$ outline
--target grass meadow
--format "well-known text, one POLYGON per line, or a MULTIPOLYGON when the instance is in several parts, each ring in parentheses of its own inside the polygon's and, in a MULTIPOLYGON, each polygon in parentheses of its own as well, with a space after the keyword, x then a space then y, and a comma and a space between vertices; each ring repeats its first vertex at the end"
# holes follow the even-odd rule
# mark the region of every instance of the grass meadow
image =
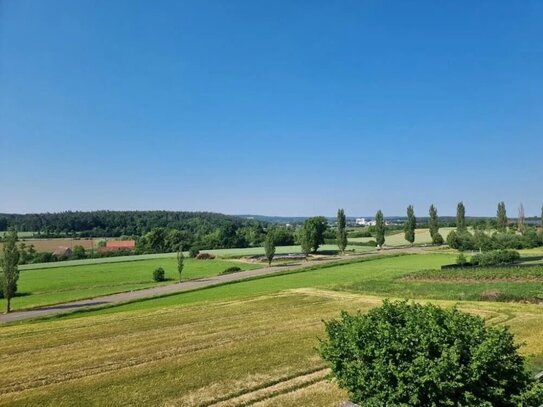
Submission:
MULTIPOLYGON (((34 268, 21 270, 18 285, 18 294, 12 301, 12 306, 14 310, 54 304, 120 292, 140 289, 165 284, 170 284, 178 279, 176 256, 168 256, 135 261, 115 262, 88 264, 84 261, 79 261, 77 265, 70 264, 60 267, 47 268, 34 268), (153 280, 151 272, 158 267, 163 267, 166 273, 166 277, 169 281, 158 283, 153 280)), ((182 275, 183 280, 199 278, 218 275, 228 267, 237 266, 245 270, 261 267, 262 265, 220 260, 198 260, 185 258, 185 266, 182 275)), ((1 299, 0 307, 5 307, 5 300, 1 299)), ((51 263, 60 266, 68 262, 51 263)))
MULTIPOLYGON (((389 247, 396 247, 409 245, 410 244, 405 240, 404 231, 399 231, 393 234, 385 236, 385 245, 389 247)), ((429 229, 415 229, 415 244, 420 245, 429 244, 433 243, 430 234, 429 229)), ((443 227, 438 230, 445 240, 450 232, 456 228, 448 227, 443 227)), ((349 241, 356 242, 367 242, 371 240, 375 240, 375 237, 364 237, 360 238, 349 238, 349 241)))
POLYGON ((0 404, 19 406, 123 405, 214 406, 252 405, 261 407, 293 405, 330 406, 346 399, 346 395, 327 379, 328 371, 315 350, 324 332, 322 320, 337 317, 340 310, 365 311, 380 304, 383 298, 415 298, 420 302, 429 301, 445 306, 457 306, 462 310, 480 315, 491 325, 507 324, 516 336, 532 370, 543 368, 543 310, 540 305, 503 302, 468 301, 469 294, 475 297, 490 284, 505 284, 506 289, 516 293, 543 289, 538 281, 517 282, 457 281, 453 286, 450 282, 409 280, 405 277, 423 273, 454 261, 455 255, 441 253, 395 256, 272 276, 127 304, 115 307, 42 320, 22 322, 0 328, 0 404))

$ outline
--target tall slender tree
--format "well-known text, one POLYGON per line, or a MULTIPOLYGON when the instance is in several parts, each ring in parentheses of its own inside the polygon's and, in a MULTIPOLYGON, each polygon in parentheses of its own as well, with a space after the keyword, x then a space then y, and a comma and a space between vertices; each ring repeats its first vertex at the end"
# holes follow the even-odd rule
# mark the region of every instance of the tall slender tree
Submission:
POLYGON ((430 235, 434 244, 436 244, 438 239, 437 236, 439 233, 439 222, 437 208, 432 204, 429 209, 429 229, 430 235))
POLYGON ((543 227, 543 207, 542 205, 541 212, 541 217, 540 222, 542 229, 543 227))
POLYGON ((525 214, 523 204, 521 203, 519 207, 518 213, 517 228, 518 232, 524 234, 525 230, 525 214))
POLYGON ((182 243, 179 247, 177 254, 177 268, 179 276, 179 282, 181 282, 182 274, 182 272, 184 268, 184 255, 182 249, 182 243))
POLYGON ((507 218, 505 203, 503 201, 498 204, 497 211, 497 230, 500 232, 505 232, 507 228, 508 219, 507 218))
POLYGON ((378 210, 375 217, 376 225, 375 227, 376 239, 377 246, 381 249, 385 242, 385 228, 386 228, 383 214, 381 210, 378 210))
POLYGON ((407 209, 407 218, 404 226, 404 230, 405 240, 406 240, 412 245, 415 241, 416 219, 414 212, 414 209, 412 205, 409 205, 407 209))
POLYGON ((312 245, 312 241, 310 231, 309 229, 302 226, 299 231, 298 234, 298 238, 300 243, 301 249, 303 254, 307 257, 311 251, 312 245))
POLYGON ((346 217, 343 209, 338 209, 337 216, 337 242, 340 253, 344 253, 348 242, 346 228, 346 217))
POLYGON ((465 207, 463 203, 464 202, 459 202, 457 206, 456 222, 457 230, 458 231, 464 231, 468 228, 466 228, 465 215, 465 207))
POLYGON ((272 261, 274 257, 276 249, 275 244, 274 235, 273 237, 273 233, 270 229, 267 234, 264 243, 265 255, 268 261, 268 265, 271 266, 272 261))
POLYGON ((20 253, 17 247, 18 236, 15 229, 10 229, 4 238, 3 247, 3 255, 0 262, 3 272, 2 286, 4 297, 6 300, 6 313, 11 312, 11 300, 17 289, 17 283, 19 276, 18 265, 20 253))

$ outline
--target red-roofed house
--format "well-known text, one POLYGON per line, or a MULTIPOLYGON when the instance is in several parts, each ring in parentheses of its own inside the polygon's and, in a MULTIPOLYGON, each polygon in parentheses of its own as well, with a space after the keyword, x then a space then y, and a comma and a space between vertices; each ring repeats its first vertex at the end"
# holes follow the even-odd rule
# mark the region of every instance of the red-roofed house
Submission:
POLYGON ((106 252, 120 250, 130 250, 130 251, 135 249, 135 241, 133 240, 110 240, 108 241, 107 241, 105 246, 99 248, 98 251, 101 252, 106 252))

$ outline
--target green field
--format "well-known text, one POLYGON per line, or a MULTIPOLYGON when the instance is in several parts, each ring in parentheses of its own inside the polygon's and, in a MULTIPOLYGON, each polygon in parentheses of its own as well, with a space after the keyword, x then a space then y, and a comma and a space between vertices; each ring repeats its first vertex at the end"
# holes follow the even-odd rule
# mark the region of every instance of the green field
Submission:
MULTIPOLYGON (((507 324, 523 346, 520 351, 526 355, 532 370, 543 368, 543 310, 540 305, 519 303, 459 301, 461 291, 476 294, 492 282, 463 282, 409 281, 405 277, 432 269, 453 261, 456 256, 449 254, 416 254, 375 259, 262 278, 108 308, 40 321, 19 323, 0 328, 0 352, 4 363, 0 364, 0 404, 28 406, 103 405, 231 406, 236 405, 278 406, 291 405, 332 406, 346 399, 346 395, 326 378, 327 371, 314 349, 323 333, 322 319, 336 317, 341 310, 367 310, 380 304, 384 297, 400 298, 415 297, 421 302, 433 297, 433 302, 446 306, 458 305, 460 309, 483 316, 489 324, 507 324), (443 289, 450 286, 459 288, 455 290, 443 289)), ((543 291, 542 283, 536 282, 506 282, 504 289, 512 292, 543 291)))
MULTIPOLYGON (((21 270, 18 285, 18 296, 12 300, 12 306, 14 310, 53 304, 120 292, 135 290, 162 284, 171 284, 172 281, 157 283, 152 280, 152 271, 158 267, 163 267, 166 272, 166 278, 177 281, 178 277, 176 266, 177 262, 175 256, 169 256, 133 261, 100 263, 96 264, 85 264, 87 260, 79 261, 77 265, 71 265, 66 262, 52 263, 63 267, 44 268, 40 269, 35 268, 21 270)), ((243 269, 252 269, 262 267, 258 264, 250 264, 232 261, 216 260, 203 260, 185 259, 185 267, 183 273, 184 280, 217 275, 229 266, 238 266, 243 269)), ((5 300, 0 300, 0 307, 5 307, 5 300)))
MULTIPOLYGON (((385 237, 385 246, 392 247, 396 247, 409 245, 404 236, 404 232, 400 231, 397 233, 392 234, 385 237)), ((415 244, 431 244, 432 240, 428 229, 416 229, 415 234, 415 244)), ((442 235, 445 240, 450 232, 456 228, 448 227, 444 227, 439 229, 440 234, 442 235)), ((354 242, 367 242, 371 240, 375 240, 375 237, 365 237, 361 238, 350 238, 347 240, 354 242)))

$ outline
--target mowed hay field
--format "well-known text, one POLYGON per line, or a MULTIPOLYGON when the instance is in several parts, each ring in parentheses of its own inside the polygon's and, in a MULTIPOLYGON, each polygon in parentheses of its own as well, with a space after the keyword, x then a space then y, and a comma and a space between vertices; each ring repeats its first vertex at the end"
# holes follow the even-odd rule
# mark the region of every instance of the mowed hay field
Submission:
MULTIPOLYGON (((140 289, 154 286, 174 283, 178 281, 177 262, 176 257, 165 257, 152 259, 92 264, 86 264, 82 260, 79 265, 71 265, 49 268, 49 264, 44 264, 42 269, 21 269, 18 284, 18 294, 12 301, 12 306, 14 310, 54 304, 115 293, 140 289), (152 271, 159 267, 164 268, 167 281, 158 283, 153 280, 152 271)), ((213 260, 198 260, 185 258, 182 276, 183 280, 193 279, 218 275, 228 267, 237 266, 244 270, 259 268, 260 264, 251 264, 233 261, 213 260)), ((0 299, 0 307, 5 307, 5 300, 0 299)), ((53 263, 60 266, 64 263, 53 263)))
MULTIPOLYGON (((322 319, 335 318, 341 309, 365 311, 380 304, 382 298, 310 288, 285 291, 273 296, 261 296, 250 299, 195 304, 126 312, 3 328, 0 332, 0 346, 4 363, 0 364, 0 403, 19 406, 112 405, 220 406, 250 405, 265 406, 305 405, 310 406, 330 406, 346 399, 346 394, 325 379, 328 372, 315 350, 323 331, 322 319)), ((538 306, 483 303, 462 303, 459 308, 484 316, 490 324, 508 323, 520 342, 524 341, 523 353, 541 355, 543 348, 542 338, 538 334, 543 327, 543 314, 538 306)), ((439 302, 448 307, 454 303, 439 302)))
MULTIPOLYGON (((450 261, 455 256, 442 254, 428 254, 391 257, 258 279, 43 321, 22 323, 0 328, 0 404, 26 406, 113 405, 216 406, 252 405, 257 406, 330 406, 346 399, 346 395, 325 377, 328 372, 315 350, 324 331, 321 320, 337 317, 341 309, 365 311, 380 304, 384 297, 403 297, 392 284, 403 276, 421 269, 435 268, 450 261), (341 290, 349 286, 363 285, 365 280, 368 291, 383 290, 389 284, 391 292, 383 296, 341 290)), ((543 310, 540 305, 530 304, 432 300, 443 306, 457 305, 460 309, 483 316, 489 324, 507 324, 511 329, 534 369, 543 366, 543 310)), ((437 295, 429 283, 426 287, 430 295, 437 295)), ((421 287, 416 295, 425 294, 421 287)))
MULTIPOLYGON (((394 247, 410 245, 405 239, 404 232, 400 231, 397 233, 392 234, 385 237, 385 246, 394 247)), ((415 234, 415 244, 431 244, 432 241, 429 229, 416 229, 415 234)), ((439 229, 439 233, 442 235, 445 240, 450 232, 456 229, 451 227, 444 227, 439 229)), ((369 238, 363 237, 365 238, 350 238, 347 240, 354 242, 365 242, 376 239, 373 237, 369 238)))
MULTIPOLYGON (((59 247, 67 247, 72 248, 76 246, 83 246, 86 250, 90 250, 97 247, 96 241, 102 239, 65 239, 61 238, 55 239, 29 239, 19 238, 18 244, 24 243, 28 247, 32 244, 37 252, 52 252, 59 247)), ((0 249, 4 246, 0 243, 0 249)))

